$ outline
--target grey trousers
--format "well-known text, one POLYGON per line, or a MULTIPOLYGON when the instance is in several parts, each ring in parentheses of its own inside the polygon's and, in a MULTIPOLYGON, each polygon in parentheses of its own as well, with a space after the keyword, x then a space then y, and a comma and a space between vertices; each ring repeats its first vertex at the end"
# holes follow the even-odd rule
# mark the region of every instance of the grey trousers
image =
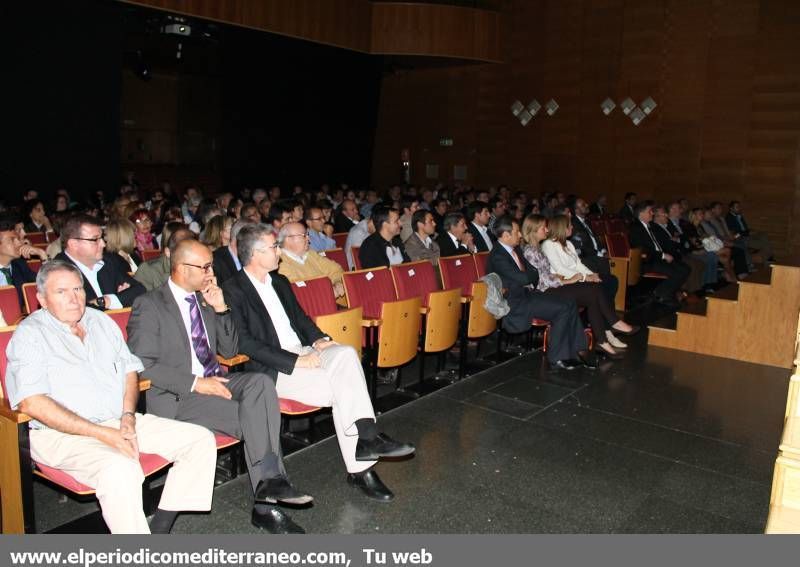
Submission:
POLYGON ((266 374, 254 372, 232 373, 226 377, 229 381, 226 385, 233 395, 232 399, 228 400, 221 397, 192 393, 180 399, 175 419, 204 426, 214 431, 244 440, 245 458, 254 492, 259 481, 285 473, 282 457, 280 441, 280 408, 274 381, 266 374))

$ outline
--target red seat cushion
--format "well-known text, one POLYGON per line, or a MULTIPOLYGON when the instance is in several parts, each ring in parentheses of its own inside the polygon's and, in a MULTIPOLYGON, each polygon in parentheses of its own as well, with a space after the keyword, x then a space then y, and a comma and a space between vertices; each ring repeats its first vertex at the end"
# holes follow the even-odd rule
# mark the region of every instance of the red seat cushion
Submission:
MULTIPOLYGON (((35 462, 37 474, 66 489, 74 493, 85 495, 95 493, 94 489, 77 481, 66 472, 35 462)), ((140 453, 139 462, 145 476, 148 476, 167 466, 171 462, 156 454, 140 453)))
POLYGON ((648 278, 661 279, 668 279, 668 276, 664 274, 656 272, 646 272, 642 274, 642 277, 648 278))
POLYGON ((290 414, 297 414, 308 413, 319 410, 320 408, 316 406, 312 406, 304 404, 295 400, 279 398, 281 413, 290 414))
POLYGON ((551 322, 550 321, 536 318, 534 318, 532 322, 533 327, 534 326, 550 326, 551 322))
POLYGON ((215 432, 215 439, 217 450, 232 446, 240 442, 240 440, 234 437, 229 436, 224 434, 215 432))

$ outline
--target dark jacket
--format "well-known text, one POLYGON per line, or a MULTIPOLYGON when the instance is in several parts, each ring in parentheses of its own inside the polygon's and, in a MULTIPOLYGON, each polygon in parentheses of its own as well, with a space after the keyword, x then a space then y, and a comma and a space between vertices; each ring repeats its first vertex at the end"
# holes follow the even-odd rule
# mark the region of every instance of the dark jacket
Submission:
POLYGON ((657 250, 652 240, 641 222, 638 219, 634 222, 630 224, 629 231, 629 240, 631 248, 637 248, 641 249, 643 256, 643 262, 646 264, 656 261, 662 260, 662 253, 657 250))
POLYGON ((588 224, 588 220, 584 224, 577 216, 573 216, 572 224, 573 226, 573 233, 570 239, 579 255, 583 264, 595 273, 604 274, 610 273, 610 267, 608 258, 599 255, 600 251, 605 248, 605 243, 604 238, 591 231, 597 243, 596 247, 590 235, 591 228, 588 224))
POLYGON ((440 250, 440 257, 448 257, 472 253, 463 245, 459 242, 457 247, 454 243, 448 231, 445 231, 438 236, 436 240, 440 250))
MULTIPOLYGON (((243 269, 222 285, 226 301, 230 307, 239 338, 239 352, 250 357, 250 361, 244 365, 247 371, 266 372, 276 377, 276 370, 285 374, 292 374, 298 355, 281 348, 279 339, 269 314, 256 289, 243 269)), ((303 311, 296 299, 287 278, 273 270, 270 274, 272 285, 286 312, 292 327, 304 346, 311 345, 317 340, 326 336, 303 311)))
POLYGON ((386 241, 377 231, 365 239, 360 248, 359 253, 359 259, 361 263, 362 269, 371 268, 390 265, 389 259, 386 253, 386 247, 393 246, 399 249, 403 258, 403 262, 409 262, 410 260, 406 253, 403 245, 397 237, 391 243, 386 241))
POLYGON ((539 280, 539 274, 535 267, 526 260, 520 247, 516 248, 517 256, 525 269, 523 272, 503 245, 497 244, 489 254, 487 262, 487 273, 496 273, 501 278, 503 287, 506 291, 505 297, 509 304, 510 311, 504 319, 503 324, 507 331, 514 333, 525 331, 530 327, 532 319, 529 307, 531 295, 539 292, 534 291, 539 280))
POLYGON ((334 233, 341 233, 348 232, 356 225, 358 221, 354 222, 343 214, 341 213, 336 213, 334 220, 334 233))
POLYGON ((227 246, 221 246, 212 253, 213 261, 213 269, 219 286, 236 274, 238 270, 227 246))
MULTIPOLYGON (((127 268, 123 271, 114 256, 123 262, 122 258, 115 254, 109 253, 103 253, 104 266, 98 272, 98 283, 103 295, 116 295, 124 307, 131 307, 135 299, 146 292, 144 286, 127 274, 127 268), (122 283, 128 283, 130 287, 120 292, 116 291, 122 283)), ((84 277, 84 286, 87 303, 97 298, 94 288, 84 277)), ((55 256, 58 259, 74 264, 64 251, 55 256)))
MULTIPOLYGON (((11 277, 12 281, 8 285, 14 285, 17 291, 20 307, 24 310, 24 303, 23 284, 35 282, 36 278, 36 274, 31 270, 23 258, 18 258, 11 261, 9 265, 11 269, 11 277)), ((9 325, 14 322, 8 321, 9 325)))
POLYGON ((730 212, 725 217, 726 224, 731 232, 735 234, 737 233, 743 236, 749 236, 750 232, 749 227, 743 215, 739 215, 737 220, 737 216, 730 212))
POLYGON ((683 250, 681 244, 677 243, 673 240, 668 227, 664 228, 654 222, 650 224, 650 229, 664 252, 665 251, 677 259, 681 258, 683 250))
POLYGON ((630 224, 637 220, 638 220, 635 215, 632 209, 625 203, 620 210, 619 215, 626 223, 630 224))
MULTIPOLYGON (((473 243, 475 244, 477 252, 488 252, 489 248, 484 241, 483 237, 473 223, 469 222, 467 226, 467 229, 473 237, 473 243)), ((488 231, 489 237, 493 244, 493 248, 496 241, 494 234, 490 231, 488 231)))

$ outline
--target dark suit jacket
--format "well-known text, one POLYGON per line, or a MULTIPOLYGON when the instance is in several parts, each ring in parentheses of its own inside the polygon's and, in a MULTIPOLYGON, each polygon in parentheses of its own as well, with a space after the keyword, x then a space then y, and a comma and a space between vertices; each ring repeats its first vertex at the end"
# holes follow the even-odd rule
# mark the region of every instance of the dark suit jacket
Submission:
POLYGON ((601 208, 598 203, 595 202, 590 205, 590 213, 594 215, 602 215, 606 213, 607 209, 604 207, 601 208))
POLYGON ((642 260, 646 264, 656 261, 662 260, 662 253, 657 251, 650 237, 639 219, 630 224, 629 231, 629 242, 631 248, 640 248, 642 253, 647 257, 642 260))
MULTIPOLYGON (((276 378, 276 370, 285 374, 292 374, 298 354, 281 349, 280 341, 268 312, 257 291, 246 273, 242 270, 222 285, 227 304, 231 307, 233 319, 239 334, 239 352, 248 355, 251 360, 245 366, 247 371, 265 372, 276 378)), ((316 340, 326 336, 303 311, 296 299, 287 278, 276 271, 270 273, 272 285, 284 308, 292 327, 304 346, 312 345, 316 340)))
POLYGON ((610 266, 607 258, 598 255, 605 243, 602 237, 594 233, 595 238, 600 249, 596 247, 589 233, 590 227, 582 223, 578 217, 574 216, 572 221, 573 229, 573 233, 570 239, 579 255, 583 264, 595 273, 604 274, 610 274, 610 266))
POLYGON ((735 215, 729 212, 725 218, 726 223, 729 229, 733 234, 738 233, 744 236, 749 236, 750 232, 749 227, 743 215, 740 215, 741 222, 743 226, 740 225, 735 215))
MULTIPOLYGON (((467 226, 470 233, 473 237, 473 241, 476 246, 477 252, 485 252, 490 251, 483 238, 483 237, 475 226, 470 222, 467 226)), ((488 233, 494 247, 496 240, 493 233, 490 230, 488 233)))
POLYGON ((213 261, 213 269, 219 286, 236 274, 238 270, 227 246, 221 246, 212 253, 213 261))
POLYGON ((506 291, 505 296, 509 304, 510 311, 503 321, 504 327, 510 332, 521 332, 527 330, 531 324, 531 318, 529 306, 531 294, 537 293, 535 288, 539 280, 539 274, 535 267, 526 260, 520 247, 515 248, 517 255, 525 270, 521 271, 509 252, 499 242, 489 254, 487 262, 487 273, 496 273, 501 278, 503 287, 506 291), (533 289, 529 288, 529 284, 533 289))
POLYGON ((627 223, 632 223, 638 220, 634 214, 633 210, 625 203, 619 211, 619 216, 627 223))
MULTIPOLYGON (((363 269, 390 265, 389 259, 386 253, 386 248, 390 245, 377 231, 365 239, 359 250, 359 259, 363 269)), ((400 239, 396 237, 391 243, 391 245, 399 248, 403 258, 403 262, 409 262, 410 260, 400 239)))
POLYGON ((441 257, 458 256, 456 255, 470 254, 470 251, 460 243, 456 246, 448 232, 446 231, 438 236, 436 240, 439 246, 441 257))
POLYGON ((653 222, 650 224, 650 228, 653 234, 664 251, 675 257, 676 259, 680 259, 682 255, 682 245, 672 240, 668 226, 666 229, 653 222))
POLYGON ((348 232, 358 223, 355 223, 350 219, 341 213, 337 213, 334 218, 334 232, 339 233, 348 232))
MULTIPOLYGON (((167 418, 175 418, 180 397, 189 394, 195 378, 191 369, 191 342, 169 284, 165 284, 137 298, 134 304, 127 328, 129 349, 142 361, 145 368, 142 375, 152 381, 152 388, 147 397, 148 412, 167 418)), ((197 297, 206 329, 207 338, 211 351, 228 358, 237 355, 238 337, 231 313, 218 316, 198 292, 197 297)))
MULTIPOLYGON (((8 285, 14 285, 17 291, 20 307, 24 309, 24 296, 22 287, 24 283, 31 283, 36 281, 36 274, 29 268, 26 261, 22 258, 18 258, 11 261, 9 265, 11 269, 11 277, 12 281, 8 285)), ((13 324, 13 322, 9 322, 9 324, 13 324)))
MULTIPOLYGON (((131 307, 135 299, 146 292, 144 286, 128 274, 126 269, 122 270, 120 265, 114 257, 115 256, 124 262, 118 255, 104 252, 103 257, 104 266, 98 271, 98 281, 101 291, 104 295, 116 295, 124 307, 131 307), (117 292, 118 287, 123 283, 128 283, 130 287, 121 292, 117 292)), ((84 277, 84 286, 87 303, 97 298, 95 291, 89 282, 84 277)), ((55 258, 74 264, 70 258, 62 251, 55 258)))

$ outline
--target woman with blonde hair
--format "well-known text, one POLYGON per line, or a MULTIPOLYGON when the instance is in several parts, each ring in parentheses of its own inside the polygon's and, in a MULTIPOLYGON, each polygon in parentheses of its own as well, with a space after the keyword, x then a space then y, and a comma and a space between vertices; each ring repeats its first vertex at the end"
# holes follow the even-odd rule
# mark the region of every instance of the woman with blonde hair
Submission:
POLYGON ((203 242, 210 247, 213 252, 218 248, 228 246, 230 242, 231 229, 234 221, 234 219, 226 215, 218 215, 211 218, 205 226, 203 242))
POLYGON ((637 332, 638 328, 630 325, 618 317, 612 305, 605 296, 600 286, 586 279, 585 273, 576 272, 568 278, 554 273, 548 257, 542 250, 542 244, 548 241, 548 221, 543 215, 531 214, 524 220, 522 231, 523 240, 526 244, 523 249, 524 257, 539 271, 539 279, 536 289, 541 292, 573 299, 578 305, 585 308, 594 337, 598 354, 614 358, 620 358, 615 348, 626 348, 626 344, 615 337, 614 331, 624 335, 631 335, 637 332))
POLYGON ((549 238, 542 243, 541 247, 549 262, 554 273, 568 279, 579 275, 579 281, 600 284, 608 300, 613 304, 617 292, 618 284, 617 278, 610 274, 601 275, 594 272, 583 264, 574 246, 569 239, 572 235, 573 228, 571 218, 565 215, 557 215, 548 221, 549 238))
POLYGON ((141 261, 135 251, 135 233, 136 229, 133 223, 127 219, 113 219, 107 223, 105 231, 106 251, 112 254, 114 259, 122 273, 130 272, 135 273, 141 261))

